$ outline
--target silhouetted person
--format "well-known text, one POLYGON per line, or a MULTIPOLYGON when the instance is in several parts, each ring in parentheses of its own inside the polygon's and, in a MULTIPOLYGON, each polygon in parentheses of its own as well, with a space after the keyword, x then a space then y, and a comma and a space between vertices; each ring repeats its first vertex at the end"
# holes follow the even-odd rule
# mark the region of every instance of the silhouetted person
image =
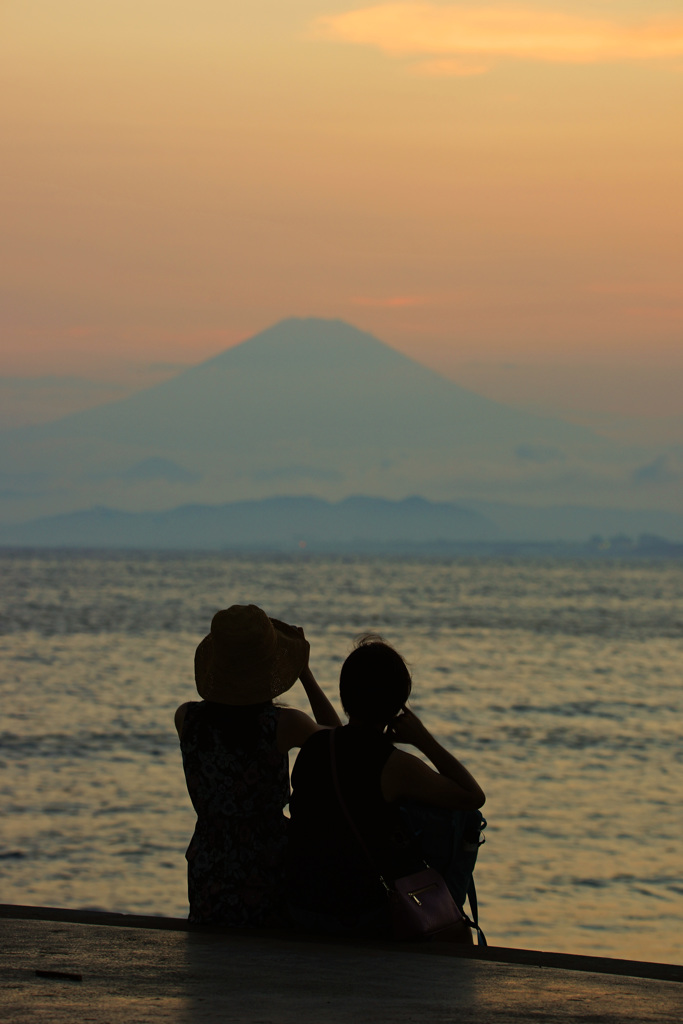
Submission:
MULTIPOLYGON (((370 863, 349 825, 336 793, 333 779, 329 729, 311 735, 300 751, 292 773, 291 820, 287 878, 288 900, 293 921, 304 927, 328 930, 387 930, 389 926, 387 894, 379 876, 392 879, 421 870, 425 860, 443 874, 458 906, 463 907, 476 854, 462 856, 462 833, 475 833, 478 841, 482 819, 478 810, 485 802, 484 792, 466 768, 433 737, 417 716, 405 707, 412 686, 410 674, 401 656, 378 636, 363 636, 340 670, 340 697, 350 722, 334 730, 337 774, 343 800, 377 867, 370 863), (418 756, 394 748, 394 741, 415 745, 435 766, 426 765, 418 756)), ((471 942, 470 929, 463 927, 459 938, 471 942)))
POLYGON ((298 677, 302 681, 317 722, 330 726, 339 724, 338 716, 320 689, 308 667, 309 647, 302 630, 269 617, 255 605, 233 606, 214 615, 209 635, 199 644, 195 656, 195 681, 202 701, 185 703, 176 711, 175 724, 179 735, 188 790, 198 819, 187 853, 190 921, 239 926, 272 924, 281 920, 283 875, 288 823, 282 811, 289 798, 288 750, 302 745, 320 726, 302 711, 274 706, 273 699, 291 688, 298 677))

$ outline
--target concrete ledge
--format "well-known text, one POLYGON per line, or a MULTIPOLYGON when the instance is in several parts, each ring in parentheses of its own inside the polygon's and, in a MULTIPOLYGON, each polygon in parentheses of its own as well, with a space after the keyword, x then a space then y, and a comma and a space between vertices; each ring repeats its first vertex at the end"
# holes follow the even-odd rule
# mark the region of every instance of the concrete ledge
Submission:
MULTIPOLYGON (((459 956, 452 947, 434 945, 341 943, 292 933, 285 935, 267 930, 188 929, 185 922, 151 918, 160 927, 145 927, 136 916, 53 910, 54 920, 40 919, 50 908, 26 908, 27 917, 17 917, 23 908, 8 907, 0 922, 0 1020, 5 1024, 180 1024, 461 1024, 681 1024, 683 1017, 683 986, 673 981, 604 973, 608 961, 584 957, 580 971, 533 962, 534 951, 490 950, 484 955, 459 956), (532 963, 499 961, 514 956, 532 957, 532 963), (599 972, 584 969, 591 961, 599 972)), ((572 965, 576 958, 557 956, 558 963, 572 965)))
POLYGON ((366 949, 387 953, 406 952, 425 955, 567 970, 683 983, 683 965, 667 964, 545 951, 492 946, 481 948, 434 942, 414 944, 320 935, 282 929, 231 929, 191 924, 186 919, 158 916, 148 916, 87 910, 0 904, 0 919, 27 920, 159 930, 221 935, 235 939, 252 940, 269 940, 284 943, 311 942, 318 948, 331 947, 346 947, 357 950, 366 949))

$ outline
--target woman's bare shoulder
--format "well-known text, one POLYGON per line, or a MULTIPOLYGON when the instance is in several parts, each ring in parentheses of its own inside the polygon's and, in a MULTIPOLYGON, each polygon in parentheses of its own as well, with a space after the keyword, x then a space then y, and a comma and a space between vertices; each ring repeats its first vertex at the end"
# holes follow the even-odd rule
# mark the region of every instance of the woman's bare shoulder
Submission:
POLYGON ((186 715, 189 708, 199 702, 193 701, 187 702, 180 705, 177 709, 174 716, 174 724, 180 738, 182 735, 182 730, 186 715))
POLYGON ((414 755, 400 749, 394 749, 386 760, 381 777, 381 786, 385 798, 391 802, 399 799, 404 796, 403 790, 405 786, 406 780, 412 780, 416 771, 420 775, 420 767, 423 763, 414 755))
POLYGON ((285 707, 279 709, 279 716, 277 732, 277 744, 281 752, 285 753, 295 747, 301 747, 309 737, 314 733, 327 728, 318 724, 306 713, 297 709, 285 707))

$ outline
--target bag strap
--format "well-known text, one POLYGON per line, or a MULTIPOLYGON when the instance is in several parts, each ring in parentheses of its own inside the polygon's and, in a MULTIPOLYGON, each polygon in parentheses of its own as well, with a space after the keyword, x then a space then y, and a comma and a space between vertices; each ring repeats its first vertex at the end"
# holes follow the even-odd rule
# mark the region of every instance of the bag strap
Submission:
POLYGON ((473 875, 471 876, 467 894, 472 915, 472 923, 477 933, 478 941, 478 946, 487 946, 487 941, 485 935, 478 922, 478 904, 475 884, 473 875))
MULTIPOLYGON (((357 827, 343 798, 337 772, 335 738, 336 727, 330 730, 330 753, 332 777, 336 796, 352 833, 355 837, 365 856, 374 871, 378 871, 376 864, 369 851, 357 827)), ((487 940, 478 922, 478 903, 473 875, 471 876, 467 894, 472 915, 472 924, 477 933, 479 946, 487 946, 487 940)), ((380 880, 387 892, 391 891, 381 872, 378 872, 380 880)))
POLYGON ((336 796, 344 814, 351 831, 361 848, 368 862, 374 871, 378 873, 383 886, 389 891, 389 887, 386 882, 382 874, 378 870, 377 866, 358 829, 343 798, 339 781, 336 762, 335 727, 330 732, 330 753, 332 777, 336 796))

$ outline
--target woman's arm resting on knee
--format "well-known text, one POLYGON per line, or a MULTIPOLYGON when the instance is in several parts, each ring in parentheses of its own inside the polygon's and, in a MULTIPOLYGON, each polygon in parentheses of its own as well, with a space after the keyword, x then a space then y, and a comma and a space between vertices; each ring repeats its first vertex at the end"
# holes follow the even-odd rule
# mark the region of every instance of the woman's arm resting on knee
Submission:
POLYGON ((416 715, 406 709, 391 723, 387 734, 396 742, 412 744, 431 760, 435 767, 435 771, 414 755, 398 750, 389 757, 382 773, 381 784, 384 797, 390 802, 411 799, 441 807, 466 810, 481 807, 485 801, 485 794, 469 771, 433 737, 416 715))

